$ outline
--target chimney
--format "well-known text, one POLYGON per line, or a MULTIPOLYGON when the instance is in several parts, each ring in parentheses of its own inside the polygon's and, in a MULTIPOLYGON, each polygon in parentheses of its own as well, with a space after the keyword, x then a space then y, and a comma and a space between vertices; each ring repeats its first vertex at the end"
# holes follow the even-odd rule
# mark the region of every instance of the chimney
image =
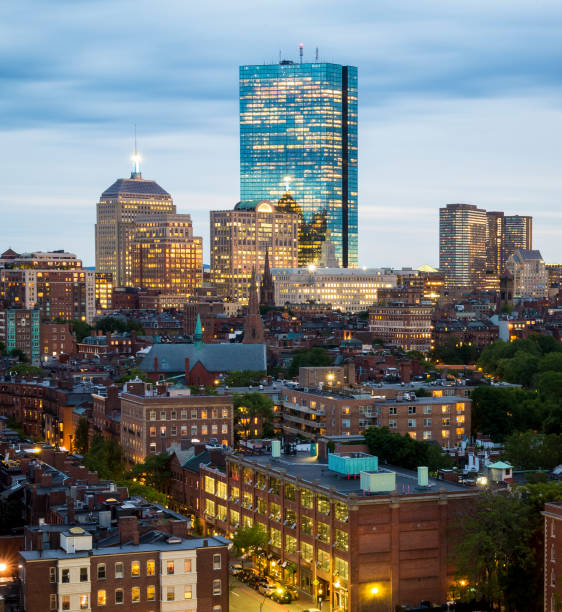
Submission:
POLYGON ((168 522, 168 526, 170 530, 171 535, 182 538, 186 538, 187 528, 187 520, 172 520, 168 522))
POLYGON ((120 541, 120 546, 130 542, 134 545, 139 545, 139 534, 136 516, 121 516, 118 521, 120 541))
POLYGON ((75 524, 75 506, 73 498, 69 496, 66 501, 67 507, 67 523, 71 525, 75 524))
POLYGON ((189 381, 190 367, 190 361, 188 357, 186 357, 184 361, 185 378, 187 383, 189 381))

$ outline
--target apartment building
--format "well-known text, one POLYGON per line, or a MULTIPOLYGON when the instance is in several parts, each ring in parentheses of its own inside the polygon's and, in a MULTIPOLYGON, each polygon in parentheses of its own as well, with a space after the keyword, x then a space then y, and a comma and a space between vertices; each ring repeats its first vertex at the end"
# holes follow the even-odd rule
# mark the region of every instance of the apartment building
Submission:
POLYGON ((136 516, 126 516, 119 519, 119 538, 104 546, 103 542, 95 544, 91 533, 80 526, 68 527, 60 532, 60 545, 46 550, 26 550, 20 552, 20 574, 23 592, 23 609, 28 612, 96 610, 120 610, 129 606, 141 612, 228 612, 228 541, 220 536, 203 539, 190 539, 157 531, 139 535, 136 516))
POLYGON ((228 395, 193 395, 188 388, 179 386, 171 387, 160 385, 154 386, 149 383, 135 382, 128 383, 121 396, 121 443, 125 457, 134 462, 142 462, 147 456, 164 452, 172 445, 186 446, 194 440, 202 442, 209 442, 213 440, 222 445, 233 446, 233 398, 228 395))
POLYGON ((433 307, 429 306, 406 304, 402 302, 396 302, 386 305, 377 305, 369 308, 369 330, 373 333, 375 338, 402 348, 406 351, 416 350, 422 352, 430 351, 431 335, 431 318, 433 311, 433 307))

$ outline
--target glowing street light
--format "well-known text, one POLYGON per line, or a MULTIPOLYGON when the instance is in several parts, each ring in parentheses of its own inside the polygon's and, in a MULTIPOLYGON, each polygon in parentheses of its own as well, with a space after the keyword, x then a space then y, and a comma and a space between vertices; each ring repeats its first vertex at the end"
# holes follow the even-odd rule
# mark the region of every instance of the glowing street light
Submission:
POLYGON ((0 562, 0 572, 5 572, 8 568, 7 564, 4 562, 0 562))

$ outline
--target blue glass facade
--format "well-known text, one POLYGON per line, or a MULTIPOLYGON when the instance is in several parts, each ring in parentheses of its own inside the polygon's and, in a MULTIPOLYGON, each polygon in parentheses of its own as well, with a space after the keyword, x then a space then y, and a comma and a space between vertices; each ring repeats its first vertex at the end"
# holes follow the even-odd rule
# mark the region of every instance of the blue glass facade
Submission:
POLYGON ((285 61, 274 65, 249 65, 240 67, 240 156, 241 200, 253 202, 264 200, 291 202, 290 208, 299 214, 299 265, 315 263, 320 255, 321 244, 327 237, 335 244, 337 256, 342 266, 357 267, 357 68, 328 63, 312 63, 298 64, 285 61))

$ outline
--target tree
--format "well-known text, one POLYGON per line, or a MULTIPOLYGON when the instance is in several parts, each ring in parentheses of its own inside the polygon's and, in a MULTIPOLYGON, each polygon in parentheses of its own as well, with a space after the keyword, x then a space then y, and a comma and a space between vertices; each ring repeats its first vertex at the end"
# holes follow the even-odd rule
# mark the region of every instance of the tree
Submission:
POLYGON ((141 485, 145 485, 151 487, 160 492, 166 494, 170 491, 171 475, 170 463, 171 457, 168 453, 161 453, 146 457, 143 463, 135 464, 126 476, 127 479, 138 481, 141 485))
POLYGON ((89 445, 89 422, 87 418, 81 417, 78 422, 75 433, 74 442, 74 449, 77 453, 81 455, 85 455, 88 451, 89 445))
POLYGON ((17 358, 20 363, 26 363, 29 361, 27 356, 21 349, 17 348, 12 348, 14 349, 10 350, 9 355, 11 357, 17 358))
POLYGON ((233 543, 233 551, 236 556, 240 556, 244 554, 253 555, 265 551, 268 540, 268 536, 267 532, 260 523, 256 523, 251 526, 240 527, 236 530, 232 539, 233 543))
POLYGON ((43 372, 42 368, 25 363, 20 363, 10 367, 10 372, 16 374, 27 376, 42 376, 43 372))
POLYGON ((107 479, 120 480, 123 474, 124 462, 122 448, 115 440, 105 440, 99 432, 96 432, 93 437, 88 451, 83 459, 83 464, 91 470, 97 472, 101 479, 107 479))
POLYGON ((332 365, 333 361, 332 357, 322 348, 316 347, 309 349, 297 349, 293 355, 293 359, 288 369, 288 376, 292 378, 298 375, 300 367, 310 367, 314 366, 321 367, 332 365))
POLYGON ((415 440, 409 436, 391 432, 387 427, 369 427, 363 432, 370 453, 377 456, 380 461, 408 469, 415 469, 419 466, 427 466, 431 472, 439 469, 452 467, 453 462, 436 444, 415 440))
POLYGON ((119 383, 124 383, 128 382, 137 378, 144 382, 148 383, 153 382, 151 378, 143 371, 136 367, 128 368, 124 374, 115 381, 119 383))
POLYGON ((273 420, 274 416, 272 399, 267 395, 257 392, 250 392, 242 394, 235 394, 233 399, 234 407, 234 421, 235 427, 240 434, 245 433, 242 437, 247 438, 253 437, 249 425, 255 417, 261 418, 262 424, 262 434, 266 437, 271 437, 274 433, 273 420))
POLYGON ((87 322, 76 319, 73 319, 70 323, 71 328, 75 334, 77 342, 82 342, 84 338, 91 335, 92 328, 87 322))
POLYGON ((522 469, 551 469, 562 463, 562 435, 556 434, 537 434, 531 430, 524 432, 515 432, 505 438, 505 457, 512 464, 522 469))
POLYGON ((266 375, 266 371, 241 370, 243 371, 232 371, 225 377, 225 384, 231 387, 241 387, 260 384, 266 375))
POLYGON ((6 347, 4 342, 0 341, 0 355, 5 355, 6 351, 6 347))

